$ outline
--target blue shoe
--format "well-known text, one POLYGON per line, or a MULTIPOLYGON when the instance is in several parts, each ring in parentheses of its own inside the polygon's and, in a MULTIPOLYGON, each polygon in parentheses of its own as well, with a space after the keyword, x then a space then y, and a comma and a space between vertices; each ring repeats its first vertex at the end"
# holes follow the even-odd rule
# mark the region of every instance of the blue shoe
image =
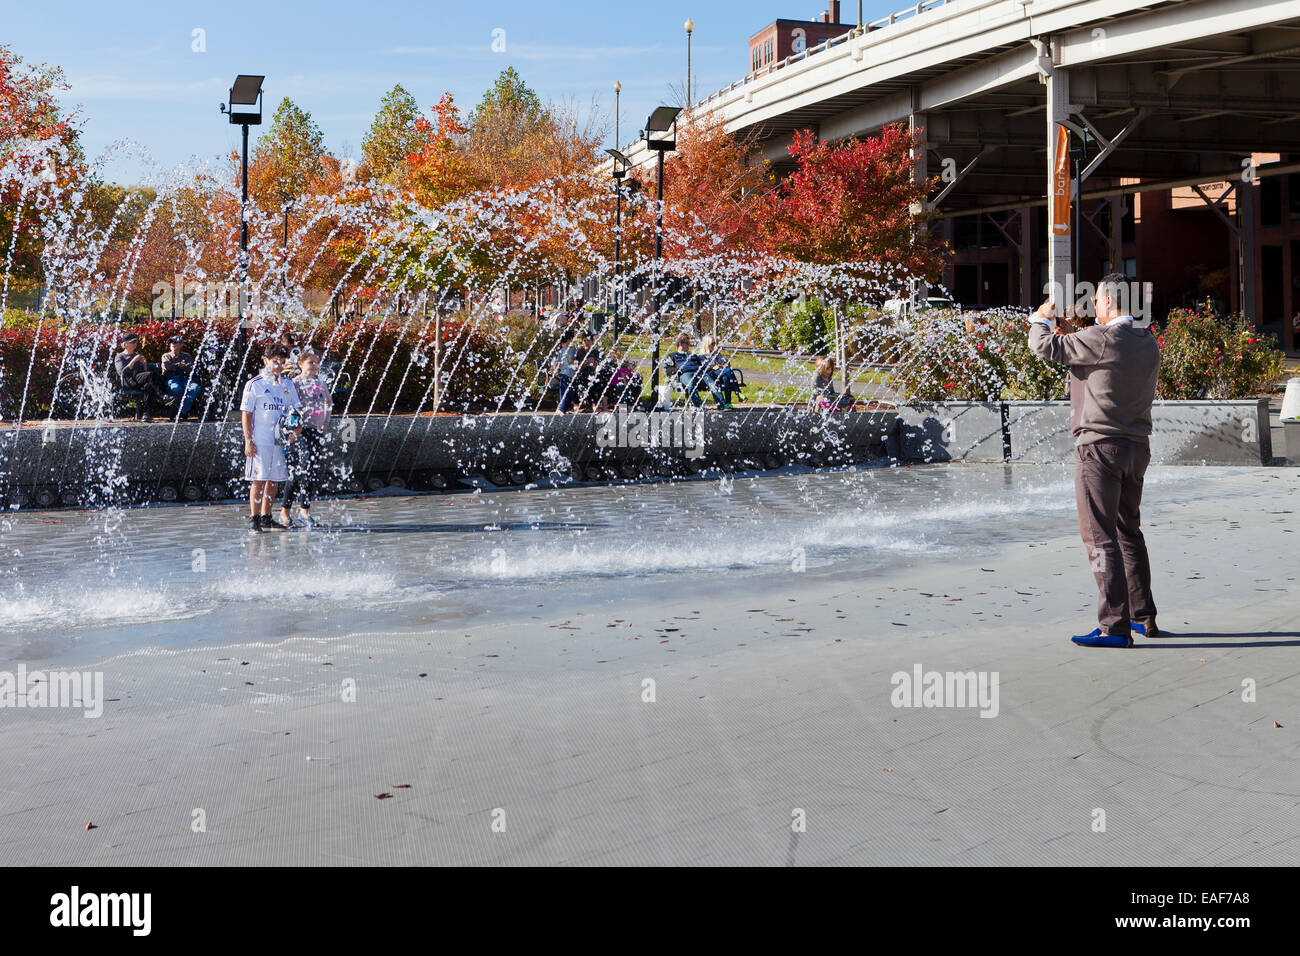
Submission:
POLYGON ((1137 634, 1146 637, 1146 629, 1144 625, 1138 622, 1134 621, 1131 624, 1131 630, 1137 634))
POLYGON ((1110 634, 1102 635, 1099 626, 1087 635, 1070 637, 1073 642, 1081 646, 1100 647, 1128 648, 1133 646, 1133 641, 1131 635, 1116 635, 1110 634))

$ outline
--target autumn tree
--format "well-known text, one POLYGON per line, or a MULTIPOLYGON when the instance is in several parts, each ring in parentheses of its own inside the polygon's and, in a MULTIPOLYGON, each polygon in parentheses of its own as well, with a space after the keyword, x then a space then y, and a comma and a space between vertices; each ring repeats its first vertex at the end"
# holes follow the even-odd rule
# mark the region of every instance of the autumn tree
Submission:
POLYGON ((485 185, 487 181, 487 174, 475 164, 465 145, 465 139, 468 129, 450 93, 445 93, 431 111, 432 119, 420 118, 414 128, 418 138, 418 147, 407 156, 404 182, 408 190, 418 202, 429 208, 435 208, 485 185))
POLYGON ((408 157, 424 148, 425 134, 416 126, 422 118, 415 97, 399 84, 385 95, 362 144, 362 151, 366 169, 372 177, 390 184, 401 178, 408 157))
MULTIPOLYGON (((750 138, 729 133, 721 119, 707 114, 679 122, 676 152, 665 162, 664 189, 665 254, 668 258, 687 252, 687 248, 710 249, 718 238, 731 250, 751 247, 756 239, 762 215, 764 194, 770 190, 772 180, 765 163, 755 162, 755 146, 750 138)), ((649 164, 632 172, 642 192, 654 195, 656 168, 649 164)))
POLYGON ((301 197, 318 182, 323 173, 323 134, 309 113, 301 109, 286 97, 281 101, 266 132, 258 140, 250 167, 250 190, 261 205, 273 208, 288 204, 301 197))
POLYGON ((40 189, 59 191, 85 176, 84 158, 79 143, 77 117, 63 112, 56 101, 59 92, 68 88, 60 69, 47 65, 28 65, 6 45, 0 44, 0 166, 8 163, 21 176, 0 181, 0 261, 11 260, 11 284, 21 288, 40 283, 42 242, 35 216, 34 193, 40 189), (34 144, 54 147, 41 159, 26 150, 34 144), (38 185, 31 184, 33 175, 38 185))
POLYGON ((808 131, 796 132, 789 152, 797 167, 767 196, 759 239, 770 251, 804 262, 843 267, 845 280, 838 292, 845 296, 856 280, 870 276, 868 262, 895 267, 907 275, 936 279, 943 265, 944 244, 924 228, 924 220, 911 211, 914 204, 924 203, 930 184, 914 179, 911 152, 919 142, 902 124, 891 124, 878 136, 862 139, 851 138, 835 144, 820 140, 808 131))

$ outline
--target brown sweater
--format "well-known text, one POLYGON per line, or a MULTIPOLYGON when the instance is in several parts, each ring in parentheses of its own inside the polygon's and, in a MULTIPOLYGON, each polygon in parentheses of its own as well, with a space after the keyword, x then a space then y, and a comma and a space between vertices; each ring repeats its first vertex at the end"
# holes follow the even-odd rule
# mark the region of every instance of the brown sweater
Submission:
POLYGON ((1043 323, 1031 322, 1029 340, 1030 348, 1042 358, 1069 366, 1069 394, 1071 405, 1071 428, 1077 446, 1105 439, 1118 438, 1147 443, 1152 429, 1151 407, 1155 396, 1160 356, 1160 349, 1150 328, 1136 328, 1131 321, 1115 320, 1103 325, 1094 325, 1068 335, 1057 335, 1043 323))

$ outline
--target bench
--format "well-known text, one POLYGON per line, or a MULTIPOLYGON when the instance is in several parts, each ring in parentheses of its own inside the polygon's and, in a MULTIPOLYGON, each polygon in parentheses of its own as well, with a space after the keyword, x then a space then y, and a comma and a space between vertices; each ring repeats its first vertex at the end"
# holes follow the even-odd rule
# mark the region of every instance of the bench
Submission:
POLYGON ((112 389, 111 404, 113 417, 125 417, 124 413, 130 410, 135 420, 149 420, 151 416, 151 396, 147 391, 124 383, 119 376, 116 365, 111 363, 108 368, 108 380, 112 389))
MULTIPOLYGON (((687 399, 687 388, 682 382, 676 366, 675 353, 668 353, 663 362, 663 368, 667 378, 671 395, 679 395, 687 399)), ((731 391, 741 396, 746 385, 742 370, 728 366, 724 367, 731 372, 735 381, 731 391)), ((703 376, 697 371, 692 383, 695 394, 708 390, 703 381, 703 376)))
MULTIPOLYGON (((612 405, 616 407, 620 405, 631 408, 639 401, 644 382, 641 375, 633 372, 629 379, 621 386, 617 388, 608 384, 596 392, 598 398, 603 396, 612 405)), ((558 403, 561 380, 558 374, 551 374, 548 363, 537 370, 536 386, 545 393, 554 393, 558 403)), ((575 394, 575 401, 580 397, 575 394)))

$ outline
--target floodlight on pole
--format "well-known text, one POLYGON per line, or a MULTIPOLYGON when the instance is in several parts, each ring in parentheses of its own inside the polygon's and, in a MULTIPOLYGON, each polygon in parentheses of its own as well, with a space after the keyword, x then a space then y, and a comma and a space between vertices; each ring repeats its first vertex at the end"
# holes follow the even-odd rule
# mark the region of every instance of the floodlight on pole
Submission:
POLYGON ((242 149, 241 178, 240 243, 240 284, 238 300, 239 333, 242 338, 246 333, 243 306, 248 263, 247 243, 248 239, 247 215, 248 201, 248 129, 250 125, 260 125, 262 121, 262 89, 263 75, 242 75, 237 75, 229 91, 228 102, 220 105, 221 112, 228 114, 229 122, 241 126, 242 149), (236 106, 256 108, 236 110, 236 106))
POLYGON ((661 106, 655 109, 646 121, 645 134, 646 147, 657 152, 656 220, 653 283, 653 312, 651 320, 652 344, 651 389, 652 401, 657 401, 659 378, 660 336, 660 281, 659 266, 662 250, 663 186, 665 152, 675 150, 677 117, 682 111, 681 107, 661 106))

